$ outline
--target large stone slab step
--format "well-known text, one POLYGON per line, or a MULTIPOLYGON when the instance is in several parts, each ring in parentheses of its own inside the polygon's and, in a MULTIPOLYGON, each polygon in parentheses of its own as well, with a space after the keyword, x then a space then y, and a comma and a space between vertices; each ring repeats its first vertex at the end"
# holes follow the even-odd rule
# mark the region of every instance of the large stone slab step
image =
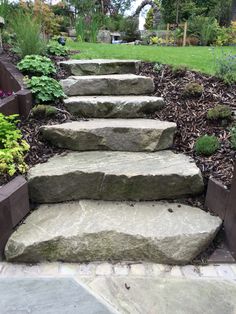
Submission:
POLYGON ((118 75, 83 76, 71 76, 66 79, 60 81, 64 91, 67 96, 72 96, 95 95, 141 95, 150 94, 154 92, 154 86, 153 79, 148 77, 140 76, 132 74, 124 74, 118 75))
POLYGON ((176 124, 174 123, 148 119, 92 119, 94 120, 82 121, 78 121, 56 125, 48 126, 43 126, 41 129, 42 135, 54 145, 63 148, 80 151, 99 150, 128 151, 156 151, 166 149, 171 147, 173 143, 173 139, 176 128, 176 124))
POLYGON ((135 74, 138 70, 140 65, 140 61, 134 60, 126 60, 104 59, 94 59, 92 60, 71 60, 60 62, 59 61, 59 65, 63 68, 67 70, 70 75, 74 75, 78 76, 83 75, 97 75, 118 74, 126 74, 131 73, 135 74))
POLYGON ((159 97, 149 96, 78 96, 76 97, 70 97, 64 100, 64 104, 68 111, 72 114, 80 117, 97 118, 142 118, 154 113, 164 107, 164 102, 163 98, 159 97))
POLYGON ((36 165, 30 169, 28 177, 30 194, 31 199, 36 202, 43 203, 47 203, 60 202, 69 200, 88 199, 113 200, 147 200, 172 199, 188 195, 195 195, 203 191, 203 179, 200 171, 190 158, 181 154, 175 154, 170 151, 163 151, 152 153, 138 152, 117 152, 94 151, 90 152, 72 152, 62 156, 55 156, 45 163, 36 165))
POLYGON ((175 203, 155 202, 124 203, 120 202, 84 201, 46 205, 42 205, 32 213, 10 238, 6 246, 5 253, 7 261, 26 262, 57 261, 75 262, 104 261, 126 261, 150 261, 159 263, 178 264, 188 263, 210 244, 221 224, 221 220, 197 208, 175 203))

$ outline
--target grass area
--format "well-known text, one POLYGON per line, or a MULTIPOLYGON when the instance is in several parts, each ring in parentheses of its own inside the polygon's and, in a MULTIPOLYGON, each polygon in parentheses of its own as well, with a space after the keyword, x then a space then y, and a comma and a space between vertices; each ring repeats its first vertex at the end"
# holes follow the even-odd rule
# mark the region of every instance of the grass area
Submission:
MULTIPOLYGON (((69 42, 68 47, 74 50, 79 50, 82 52, 73 57, 77 59, 97 59, 102 58, 106 59, 110 58, 123 59, 135 59, 144 61, 159 62, 164 64, 177 65, 185 65, 190 69, 209 74, 214 74, 214 59, 212 49, 211 47, 168 47, 128 45, 123 44, 121 45, 101 44, 93 43, 83 43, 69 42)), ((214 48, 215 54, 222 54, 222 52, 231 52, 236 55, 236 47, 224 47, 220 48, 214 48)))

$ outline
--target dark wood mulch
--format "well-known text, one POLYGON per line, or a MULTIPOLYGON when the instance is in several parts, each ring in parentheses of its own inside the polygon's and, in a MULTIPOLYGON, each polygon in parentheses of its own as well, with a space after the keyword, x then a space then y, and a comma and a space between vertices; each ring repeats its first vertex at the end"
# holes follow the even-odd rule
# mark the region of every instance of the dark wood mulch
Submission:
POLYGON ((140 70, 140 74, 154 78, 155 86, 155 95, 164 97, 166 104, 162 110, 154 114, 153 118, 175 122, 177 123, 177 132, 174 144, 174 150, 185 153, 193 157, 203 174, 205 181, 211 176, 217 179, 230 188, 233 173, 233 169, 236 153, 231 147, 229 140, 229 132, 230 126, 221 126, 220 123, 210 122, 207 118, 207 111, 219 104, 229 105, 234 110, 236 110, 236 85, 229 86, 225 84, 217 78, 201 74, 197 72, 189 71, 179 71, 179 73, 174 72, 170 66, 163 66, 159 73, 153 71, 153 63, 143 63, 140 70), (203 134, 215 135, 219 138, 221 145, 220 149, 211 157, 197 156, 194 150, 194 145, 197 138, 203 134), (204 94, 199 98, 187 99, 183 97, 184 86, 190 82, 199 82, 204 88, 204 94))

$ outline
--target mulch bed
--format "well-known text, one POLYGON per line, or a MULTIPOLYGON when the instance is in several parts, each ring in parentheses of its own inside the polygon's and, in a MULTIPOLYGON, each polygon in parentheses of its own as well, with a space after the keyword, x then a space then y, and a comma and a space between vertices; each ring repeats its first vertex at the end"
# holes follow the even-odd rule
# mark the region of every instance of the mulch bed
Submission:
POLYGON ((236 110, 236 85, 229 86, 225 84, 217 78, 201 74, 197 72, 189 71, 180 71, 177 73, 169 66, 163 66, 158 73, 154 71, 152 63, 143 63, 140 70, 140 74, 154 78, 155 86, 155 95, 164 97, 166 104, 162 110, 154 114, 153 118, 169 121, 177 123, 177 132, 173 149, 178 152, 182 152, 194 158, 198 166, 202 171, 205 181, 211 176, 223 183, 225 186, 230 187, 233 174, 233 168, 236 155, 235 150, 231 149, 229 138, 229 126, 221 126, 220 123, 212 122, 207 119, 207 111, 219 104, 229 105, 234 110, 236 110), (211 135, 215 135, 220 139, 221 147, 215 154, 209 157, 199 156, 195 154, 194 145, 198 137, 206 134, 211 135), (192 82, 199 82, 204 88, 204 94, 199 98, 187 99, 183 97, 183 91, 186 84, 192 82))

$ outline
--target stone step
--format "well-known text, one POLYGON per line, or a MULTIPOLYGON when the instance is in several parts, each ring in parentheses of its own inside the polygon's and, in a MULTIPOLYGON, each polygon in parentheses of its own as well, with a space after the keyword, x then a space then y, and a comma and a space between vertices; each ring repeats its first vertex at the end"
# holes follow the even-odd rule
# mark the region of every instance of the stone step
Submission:
POLYGON ((40 203, 46 203, 61 202, 70 200, 87 199, 114 200, 147 200, 172 199, 189 195, 195 195, 203 192, 203 179, 200 171, 189 157, 181 154, 175 154, 170 151, 163 151, 152 153, 138 152, 117 152, 93 151, 91 152, 72 152, 65 155, 52 157, 48 162, 34 166, 30 170, 28 176, 30 196, 33 201, 40 203))
POLYGON ((145 96, 78 96, 76 97, 70 97, 64 100, 64 104, 68 111, 72 114, 80 117, 97 118, 142 118, 154 113, 164 107, 164 102, 163 98, 159 97, 145 96))
POLYGON ((67 71, 71 75, 81 76, 82 75, 96 75, 119 74, 126 74, 131 73, 135 74, 138 70, 140 65, 140 61, 134 60, 119 60, 111 59, 113 60, 105 59, 94 59, 92 60, 71 60, 60 62, 59 61, 59 65, 67 71))
POLYGON ((176 129, 176 123, 166 122, 157 120, 147 119, 94 119, 87 121, 77 121, 58 125, 44 126, 41 129, 42 135, 54 145, 61 148, 65 148, 77 151, 101 150, 124 151, 148 151, 152 152, 167 149, 171 147, 173 143, 174 134, 176 129))
POLYGON ((152 78, 130 74, 117 74, 118 75, 82 76, 71 76, 66 79, 61 80, 61 84, 66 95, 69 96, 104 95, 141 95, 150 94, 154 92, 154 83, 152 78))
POLYGON ((28 216, 25 221, 10 238, 6 246, 5 253, 7 261, 22 262, 60 261, 73 262, 107 261, 150 261, 158 263, 181 264, 189 262, 208 246, 213 239, 221 224, 221 220, 197 208, 175 203, 155 202, 143 202, 135 203, 91 201, 82 200, 75 202, 42 205, 28 216))

